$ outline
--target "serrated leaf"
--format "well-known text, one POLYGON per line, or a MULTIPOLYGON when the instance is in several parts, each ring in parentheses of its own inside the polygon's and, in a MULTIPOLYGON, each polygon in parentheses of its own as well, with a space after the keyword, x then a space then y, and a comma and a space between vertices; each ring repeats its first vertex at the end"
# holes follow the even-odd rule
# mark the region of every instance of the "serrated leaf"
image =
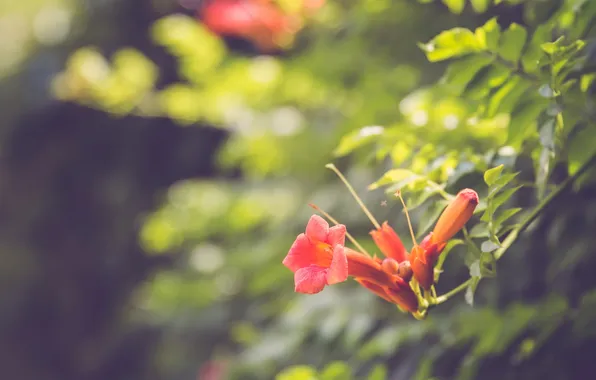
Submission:
POLYGON ((459 14, 463 11, 465 4, 465 0, 442 0, 442 1, 449 9, 452 13, 459 14))
POLYGON ((480 248, 483 253, 487 253, 492 252, 500 247, 499 245, 490 240, 487 240, 482 243, 480 248))
POLYGON ((503 164, 499 165, 499 166, 486 170, 483 175, 485 183, 489 186, 493 185, 499 178, 504 168, 503 164))
POLYGON ((518 213, 523 209, 521 208, 514 208, 503 211, 493 222, 495 229, 497 229, 506 221, 518 213))
POLYGON ((347 155, 356 149, 376 140, 384 133, 385 129, 380 126, 367 126, 357 130, 356 130, 342 137, 338 146, 334 151, 334 155, 339 157, 347 155))
POLYGON ((494 59, 493 57, 486 55, 473 55, 461 59, 453 63, 449 66, 443 79, 443 81, 451 92, 455 95, 461 95, 470 81, 478 74, 478 72, 491 63, 494 59))
POLYGON ((410 179, 413 181, 422 177, 407 169, 398 168, 392 169, 383 174, 381 178, 370 185, 368 187, 369 190, 374 190, 379 188, 379 187, 410 179))
POLYGON ((442 32, 426 44, 420 44, 419 46, 426 54, 428 60, 432 62, 440 61, 473 53, 482 50, 483 46, 478 40, 475 34, 469 30, 464 28, 454 28, 443 32, 442 32))
POLYGON ((503 32, 500 39, 498 53, 505 60, 516 63, 520 58, 527 38, 527 32, 525 28, 517 23, 512 23, 507 30, 503 32))

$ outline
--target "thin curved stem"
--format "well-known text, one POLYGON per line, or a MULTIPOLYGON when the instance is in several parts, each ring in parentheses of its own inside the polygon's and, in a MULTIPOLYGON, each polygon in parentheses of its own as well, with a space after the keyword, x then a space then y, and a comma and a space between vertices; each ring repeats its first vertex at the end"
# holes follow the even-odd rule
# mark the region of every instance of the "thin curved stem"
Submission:
POLYGON ((335 172, 342 181, 346 186, 363 211, 375 227, 377 229, 381 229, 381 227, 377 220, 376 220, 372 214, 366 207, 352 186, 334 164, 326 164, 325 167, 335 172))

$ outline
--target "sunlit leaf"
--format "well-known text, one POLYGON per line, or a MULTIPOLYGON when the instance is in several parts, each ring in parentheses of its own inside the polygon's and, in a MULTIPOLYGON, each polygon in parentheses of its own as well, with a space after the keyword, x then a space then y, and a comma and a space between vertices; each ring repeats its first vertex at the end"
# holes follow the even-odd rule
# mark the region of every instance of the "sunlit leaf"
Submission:
POLYGON ((426 44, 420 44, 421 49, 425 52, 429 61, 434 62, 465 55, 482 50, 483 48, 481 43, 473 32, 467 29, 461 28, 455 28, 453 29, 442 32, 426 44))
POLYGON ((494 59, 493 57, 486 55, 471 55, 473 56, 466 57, 451 64, 447 70, 443 80, 451 91, 456 95, 460 95, 465 89, 468 84, 480 70, 490 64, 494 59))
POLYGON ((442 1, 449 9, 452 13, 459 14, 463 11, 465 4, 465 0, 442 0, 442 1))
POLYGON ((339 156, 344 156, 350 153, 356 149, 363 146, 368 143, 374 142, 380 136, 384 133, 385 129, 380 126, 368 126, 354 131, 344 136, 341 140, 338 147, 334 150, 334 155, 339 156))
POLYGON ((507 30, 503 32, 500 39, 498 52, 501 57, 510 62, 517 62, 521 56, 527 37, 527 32, 524 27, 516 23, 512 23, 507 30))
POLYGON ((483 46, 488 50, 492 52, 496 52, 498 48, 501 35, 501 30, 496 17, 494 17, 489 20, 482 26, 476 29, 475 33, 477 37, 483 46))
POLYGON ((352 371, 350 367, 346 363, 339 361, 335 361, 328 364, 321 372, 319 376, 319 380, 348 380, 352 378, 352 371))
POLYGON ((498 166, 490 169, 484 172, 484 180, 487 185, 490 186, 495 183, 495 182, 500 176, 504 168, 504 164, 502 164, 498 166))
POLYGON ((378 180, 372 184, 368 188, 369 190, 373 190, 377 189, 382 186, 411 179, 412 181, 421 177, 409 170, 405 169, 398 168, 396 169, 392 169, 387 172, 378 180))
POLYGON ((277 380, 318 380, 317 371, 311 367, 302 365, 290 367, 284 370, 278 374, 275 378, 277 380))

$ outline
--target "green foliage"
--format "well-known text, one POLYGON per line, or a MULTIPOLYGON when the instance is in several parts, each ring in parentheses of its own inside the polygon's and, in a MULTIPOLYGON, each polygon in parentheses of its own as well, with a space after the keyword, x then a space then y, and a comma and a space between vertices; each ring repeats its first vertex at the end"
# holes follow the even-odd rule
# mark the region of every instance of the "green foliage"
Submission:
MULTIPOLYGON (((556 182, 551 179, 555 166, 564 167, 573 175, 596 154, 592 90, 595 76, 587 53, 596 9, 592 1, 549 2, 553 12, 540 13, 541 1, 442 0, 443 5, 463 18, 446 18, 445 7, 429 5, 413 8, 401 2, 363 0, 352 4, 329 1, 300 37, 296 48, 284 55, 240 55, 191 16, 167 16, 157 21, 151 31, 152 39, 178 60, 180 81, 156 89, 158 70, 142 53, 124 48, 107 61, 95 48, 84 48, 74 53, 54 85, 59 97, 122 115, 166 116, 185 126, 207 123, 230 132, 216 158, 217 178, 179 182, 167 192, 162 208, 145 217, 140 241, 150 254, 170 254, 178 267, 157 275, 139 292, 138 303, 151 315, 169 317, 184 327, 200 315, 229 320, 232 341, 220 345, 233 356, 238 378, 314 379, 391 378, 391 370, 384 362, 416 369, 411 378, 430 379, 446 357, 455 378, 476 378, 484 359, 493 357, 522 362, 535 355, 568 318, 578 335, 588 330, 595 303, 590 293, 582 297, 578 314, 573 313, 566 299, 552 294, 528 303, 512 298, 497 303, 497 295, 513 293, 502 282, 516 286, 531 274, 515 272, 498 261, 521 233, 533 211, 540 210, 556 182), (292 296, 292 274, 279 263, 311 213, 305 203, 313 203, 337 217, 359 239, 367 238, 371 227, 364 224, 349 195, 335 180, 331 182, 322 166, 336 157, 347 168, 346 175, 361 195, 374 212, 388 220, 402 236, 408 236, 405 220, 395 209, 395 191, 403 192, 419 239, 430 230, 445 207, 462 187, 476 188, 482 199, 466 229, 446 246, 435 268, 439 297, 446 294, 454 306, 433 305, 428 320, 415 322, 354 284, 342 284, 315 296, 292 296), (521 3, 524 25, 508 22, 495 10, 521 3), (424 347, 425 356, 400 361, 413 345, 424 347), (532 189, 537 197, 521 203, 517 196, 532 189), (442 63, 429 66, 410 37, 413 32, 427 61, 442 63), (488 21, 481 23, 472 13, 487 13, 488 21), (453 26, 452 20, 478 27, 453 26), (530 167, 515 166, 526 158, 530 167)), ((525 252, 516 252, 515 265, 526 268, 525 252)))

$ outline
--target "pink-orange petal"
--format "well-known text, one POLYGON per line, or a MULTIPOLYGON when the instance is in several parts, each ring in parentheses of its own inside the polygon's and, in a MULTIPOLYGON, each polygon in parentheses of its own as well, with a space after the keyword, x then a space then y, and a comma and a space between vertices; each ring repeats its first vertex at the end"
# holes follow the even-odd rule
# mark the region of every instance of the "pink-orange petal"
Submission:
POLYGON ((295 291, 300 293, 309 294, 316 294, 323 290, 323 289, 327 283, 327 270, 328 269, 313 265, 312 265, 307 267, 297 270, 294 277, 295 283, 295 291))
POLYGON ((325 242, 329 233, 329 224, 321 217, 317 215, 312 215, 306 227, 306 234, 311 240, 325 242))
POLYGON ((337 283, 342 282, 346 280, 348 276, 348 263, 347 258, 344 252, 344 247, 338 244, 334 248, 332 261, 327 273, 326 278, 327 284, 331 285, 337 283))
POLYGON ((333 247, 334 247, 339 244, 343 246, 345 243, 346 229, 345 225, 341 224, 339 224, 330 228, 328 234, 327 239, 327 243, 333 247))
POLYGON ((301 233, 296 239, 292 245, 288 253, 282 262, 287 267, 294 272, 301 268, 307 267, 316 263, 317 258, 316 255, 316 249, 305 234, 301 233))

